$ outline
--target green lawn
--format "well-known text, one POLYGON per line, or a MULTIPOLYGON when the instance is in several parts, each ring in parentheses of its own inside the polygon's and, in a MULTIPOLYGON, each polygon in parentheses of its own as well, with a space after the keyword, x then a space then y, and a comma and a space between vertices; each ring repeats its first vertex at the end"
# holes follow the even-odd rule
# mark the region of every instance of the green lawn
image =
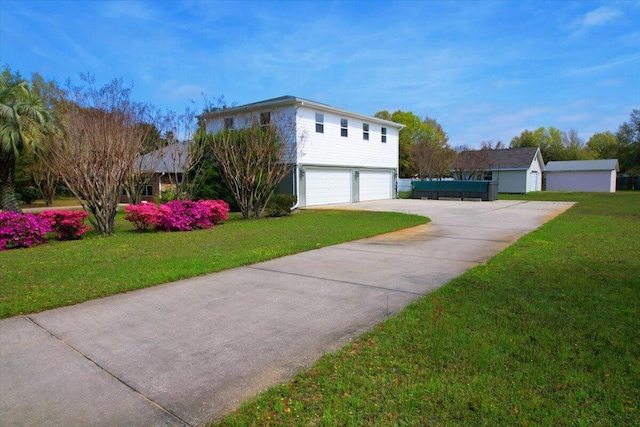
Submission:
POLYGON ((173 233, 138 233, 120 214, 117 218, 116 235, 104 238, 94 231, 87 234, 83 240, 68 242, 51 241, 38 247, 0 252, 0 318, 8 317, 77 303, 88 300, 253 263, 425 223, 427 219, 419 216, 391 213, 333 211, 299 211, 290 217, 255 220, 240 220, 237 214, 225 223, 208 230, 173 233))
POLYGON ((573 200, 579 204, 484 263, 421 299, 338 352, 324 356, 313 367, 289 382, 265 392, 225 418, 220 425, 280 425, 470 426, 639 426, 640 418, 640 192, 610 194, 537 193, 516 197, 531 200, 573 200))

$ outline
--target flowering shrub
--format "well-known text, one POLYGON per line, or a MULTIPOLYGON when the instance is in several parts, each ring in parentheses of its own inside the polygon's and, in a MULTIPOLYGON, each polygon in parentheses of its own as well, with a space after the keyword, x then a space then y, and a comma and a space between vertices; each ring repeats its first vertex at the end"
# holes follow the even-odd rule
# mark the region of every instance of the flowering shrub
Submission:
POLYGON ((51 230, 51 226, 47 220, 32 214, 23 214, 6 211, 8 212, 0 212, 0 250, 13 249, 13 248, 30 247, 44 242, 44 235, 51 230))
POLYGON ((158 228, 164 231, 188 231, 194 229, 203 229, 210 228, 214 225, 210 218, 210 213, 206 206, 194 201, 186 200, 175 200, 159 206, 159 209, 162 213, 162 220, 158 228))
POLYGON ((138 205, 130 205, 125 208, 125 219, 133 223, 138 230, 143 231, 152 228, 164 231, 187 231, 195 229, 208 229, 223 220, 228 219, 229 205, 221 200, 201 200, 197 202, 188 200, 174 200, 158 206, 150 203, 142 203, 138 205))
POLYGON ((45 211, 39 214, 39 217, 47 220, 53 231, 57 232, 57 240, 77 240, 82 238, 82 235, 91 230, 90 226, 84 225, 84 219, 88 217, 88 213, 85 211, 59 211, 52 210, 48 211, 45 211))
POLYGON ((125 214, 124 219, 133 223, 137 230, 142 231, 146 231, 152 228, 158 227, 162 221, 162 214, 156 204, 152 203, 144 203, 144 202, 137 205, 130 205, 125 207, 125 214))
POLYGON ((223 200, 200 200, 198 203, 206 207, 209 211, 209 216, 211 220, 214 224, 218 224, 221 221, 228 219, 228 214, 230 210, 229 204, 223 200))

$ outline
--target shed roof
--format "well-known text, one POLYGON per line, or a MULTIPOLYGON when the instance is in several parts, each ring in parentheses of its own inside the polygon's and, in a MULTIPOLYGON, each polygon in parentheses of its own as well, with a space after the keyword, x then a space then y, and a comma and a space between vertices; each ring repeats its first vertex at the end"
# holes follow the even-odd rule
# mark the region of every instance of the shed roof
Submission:
POLYGON ((549 161, 545 167, 545 171, 550 172, 586 171, 610 171, 614 170, 619 171, 618 159, 603 159, 599 160, 586 160, 564 161, 549 161))
MULTIPOLYGON (((537 147, 525 147, 518 148, 491 150, 480 150, 464 151, 459 154, 452 168, 457 169, 464 168, 464 165, 474 164, 480 162, 486 165, 486 169, 528 169, 537 155, 539 150, 537 147)), ((541 166, 545 166, 541 158, 541 166)))

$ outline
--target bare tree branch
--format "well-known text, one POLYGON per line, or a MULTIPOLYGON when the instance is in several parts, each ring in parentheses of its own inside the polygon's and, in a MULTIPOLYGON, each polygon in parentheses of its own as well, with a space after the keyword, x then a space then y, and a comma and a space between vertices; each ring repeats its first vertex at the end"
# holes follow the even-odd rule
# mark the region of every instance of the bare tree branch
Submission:
POLYGON ((62 119, 61 126, 63 131, 49 144, 52 160, 51 165, 84 208, 93 214, 89 220, 102 235, 112 235, 121 190, 126 177, 129 173, 136 157, 142 152, 143 144, 147 136, 148 128, 139 125, 145 122, 147 111, 147 106, 130 101, 130 89, 123 86, 121 79, 117 79, 97 90, 93 85, 93 79, 89 76, 82 76, 87 87, 69 87, 67 94, 68 98, 59 103, 62 119))
POLYGON ((244 218, 260 217, 271 195, 277 186, 292 170, 296 165, 297 152, 305 136, 300 134, 296 139, 296 124, 293 118, 271 112, 269 123, 265 123, 264 117, 256 116, 246 117, 237 130, 223 130, 214 135, 209 135, 209 143, 221 171, 236 200, 244 218))

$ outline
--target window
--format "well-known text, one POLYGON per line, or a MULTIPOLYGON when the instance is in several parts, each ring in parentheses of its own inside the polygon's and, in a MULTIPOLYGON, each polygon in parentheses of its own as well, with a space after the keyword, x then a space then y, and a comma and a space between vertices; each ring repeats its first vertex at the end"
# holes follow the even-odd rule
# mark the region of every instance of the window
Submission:
POLYGON ((340 119, 341 127, 341 136, 344 137, 348 137, 348 120, 346 119, 340 119))
POLYGON ((227 117, 229 118, 224 118, 224 129, 227 130, 233 129, 234 125, 234 121, 233 117, 227 117))
POLYGON ((369 140, 369 124, 365 123, 363 123, 363 140, 369 140))
POLYGON ((145 196, 148 197, 153 196, 153 186, 151 185, 145 185, 144 189, 142 191, 142 196, 145 197, 145 196))
POLYGON ((386 143, 387 141, 387 129, 386 127, 382 127, 381 130, 381 141, 382 143, 386 143))
POLYGON ((260 126, 263 127, 269 126, 271 123, 271 116, 270 112, 262 112, 264 113, 260 113, 260 126))
POLYGON ((315 113, 316 128, 316 132, 319 133, 324 133, 324 115, 321 113, 315 113))
POLYGON ((492 171, 485 171, 484 173, 483 180, 486 181, 491 181, 493 180, 492 171))

